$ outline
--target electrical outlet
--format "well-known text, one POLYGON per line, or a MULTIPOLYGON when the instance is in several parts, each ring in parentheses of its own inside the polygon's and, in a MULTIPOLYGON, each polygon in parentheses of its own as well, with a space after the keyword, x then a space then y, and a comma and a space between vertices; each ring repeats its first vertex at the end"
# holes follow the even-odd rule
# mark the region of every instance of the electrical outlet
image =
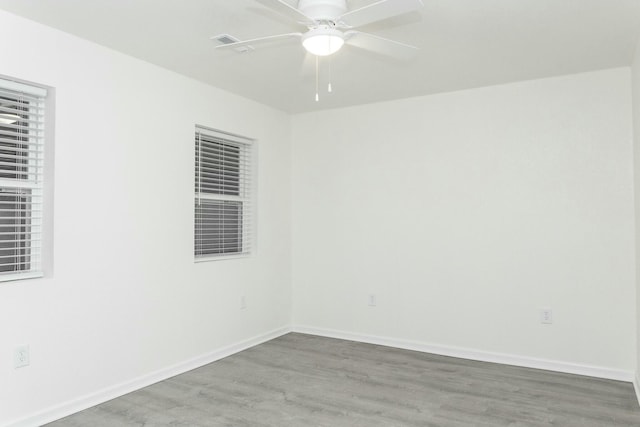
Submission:
POLYGON ((543 324, 552 324, 553 322, 553 313, 552 309, 548 308, 544 308, 540 310, 540 322, 543 324))
POLYGON ((375 294, 370 294, 368 297, 368 305, 374 307, 377 305, 377 298, 375 294))
POLYGON ((246 298, 244 295, 240 297, 240 309, 243 310, 247 308, 246 298))
POLYGON ((15 347, 14 354, 14 368, 18 368, 28 366, 30 363, 30 353, 28 344, 23 346, 15 347))

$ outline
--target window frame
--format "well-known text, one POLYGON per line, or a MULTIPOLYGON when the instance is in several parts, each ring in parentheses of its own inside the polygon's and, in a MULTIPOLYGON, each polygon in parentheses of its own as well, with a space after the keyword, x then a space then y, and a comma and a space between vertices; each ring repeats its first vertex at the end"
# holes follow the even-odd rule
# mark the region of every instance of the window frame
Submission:
MULTIPOLYGON (((43 277, 46 260, 44 252, 45 246, 45 234, 44 225, 46 221, 45 196, 45 187, 47 179, 45 168, 45 148, 48 143, 48 132, 45 127, 49 98, 49 94, 46 88, 0 77, 0 96, 6 101, 0 114, 21 117, 14 122, 3 123, 2 144, 0 157, 3 161, 0 167, 0 195, 14 195, 16 207, 11 211, 9 200, 0 200, 0 207, 3 212, 11 212, 14 216, 6 216, 7 221, 13 219, 15 223, 3 223, 0 228, 15 228, 13 241, 8 239, 7 243, 15 242, 16 248, 20 245, 21 254, 3 255, 2 259, 14 259, 14 263, 0 264, 0 268, 12 265, 29 265, 23 270, 10 270, 0 272, 0 283, 43 277), (24 160, 20 158, 19 152, 26 153, 24 160), (24 102, 26 110, 21 106, 24 102), (12 139, 16 141, 12 147, 12 139)), ((12 248, 4 248, 0 251, 10 251, 12 248)))
MULTIPOLYGON (((203 262, 224 260, 250 257, 255 252, 255 180, 256 172, 255 149, 255 140, 239 135, 199 125, 195 126, 194 199, 194 262, 198 263, 203 262), (227 203, 236 203, 241 207, 239 216, 240 224, 237 228, 240 232, 240 249, 236 251, 213 253, 204 253, 201 248, 198 252, 198 242, 202 243, 202 216, 199 217, 198 206, 204 201, 227 203), (203 136, 208 139, 207 144, 220 144, 238 148, 238 165, 237 190, 224 191, 216 192, 210 187, 229 187, 221 184, 209 184, 209 190, 202 189, 203 175, 200 163, 203 157, 202 152, 203 136)), ((227 213, 226 208, 221 208, 227 213)), ((210 168, 215 166, 208 164, 210 168)))

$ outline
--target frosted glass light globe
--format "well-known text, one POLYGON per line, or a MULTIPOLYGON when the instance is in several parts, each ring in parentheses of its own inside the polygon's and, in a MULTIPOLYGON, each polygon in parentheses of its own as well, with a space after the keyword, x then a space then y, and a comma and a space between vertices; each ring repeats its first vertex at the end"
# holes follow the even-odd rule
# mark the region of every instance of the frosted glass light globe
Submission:
POLYGON ((335 53, 341 49, 344 44, 343 32, 330 28, 318 28, 316 29, 312 29, 303 36, 303 45, 308 52, 314 55, 321 56, 327 56, 335 53))

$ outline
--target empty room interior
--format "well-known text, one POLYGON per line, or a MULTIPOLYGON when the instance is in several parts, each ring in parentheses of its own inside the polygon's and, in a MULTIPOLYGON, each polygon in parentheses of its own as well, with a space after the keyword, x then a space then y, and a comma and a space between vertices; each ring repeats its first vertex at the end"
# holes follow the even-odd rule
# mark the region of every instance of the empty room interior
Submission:
POLYGON ((336 426, 640 426, 640 255, 640 3, 636 0, 155 0, 0 0, 0 297, 0 426, 336 426))

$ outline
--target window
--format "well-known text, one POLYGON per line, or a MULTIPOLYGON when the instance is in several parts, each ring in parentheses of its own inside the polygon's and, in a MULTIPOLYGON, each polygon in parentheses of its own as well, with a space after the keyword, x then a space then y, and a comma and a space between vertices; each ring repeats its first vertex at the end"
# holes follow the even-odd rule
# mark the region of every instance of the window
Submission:
POLYGON ((196 127, 195 140, 195 228, 194 251, 196 260, 200 260, 242 255, 251 253, 252 220, 251 192, 252 188, 252 141, 245 138, 202 127, 196 127))
POLYGON ((46 90, 15 82, 0 79, 0 281, 11 280, 42 276, 42 231, 44 159, 44 117, 46 90))

